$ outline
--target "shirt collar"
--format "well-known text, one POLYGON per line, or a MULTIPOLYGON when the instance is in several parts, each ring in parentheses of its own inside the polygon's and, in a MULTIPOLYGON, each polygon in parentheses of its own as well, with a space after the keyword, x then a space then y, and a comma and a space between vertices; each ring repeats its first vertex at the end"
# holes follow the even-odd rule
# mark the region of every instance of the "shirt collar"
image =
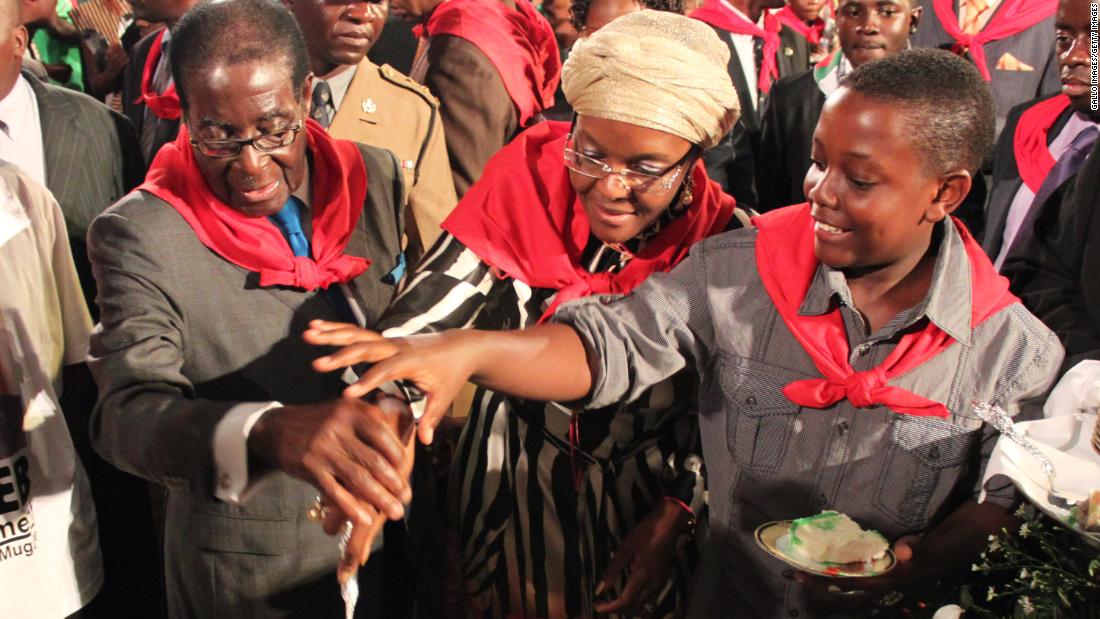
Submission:
POLYGON ((758 22, 754 22, 750 17, 738 9, 734 6, 727 0, 720 0, 720 4, 725 8, 730 11, 748 21, 751 23, 756 23, 758 26, 763 20, 763 13, 761 14, 761 18, 758 22))
POLYGON ((325 81, 329 86, 332 99, 332 105, 335 110, 339 109, 355 74, 356 65, 345 65, 340 71, 323 79, 315 78, 315 87, 317 81, 325 81))
MULTIPOLYGON (((940 329, 961 343, 968 345, 971 339, 971 319, 972 291, 970 265, 963 242, 952 220, 948 219, 940 228, 943 234, 933 271, 929 292, 921 302, 900 314, 884 328, 888 337, 926 317, 940 329)), ((841 303, 852 307, 851 294, 843 273, 820 263, 799 311, 799 315, 822 315, 831 310, 834 297, 841 303)))
POLYGON ((0 129, 10 138, 14 139, 13 135, 20 122, 24 121, 29 110, 37 104, 33 89, 25 77, 19 74, 13 87, 6 97, 0 100, 0 129))

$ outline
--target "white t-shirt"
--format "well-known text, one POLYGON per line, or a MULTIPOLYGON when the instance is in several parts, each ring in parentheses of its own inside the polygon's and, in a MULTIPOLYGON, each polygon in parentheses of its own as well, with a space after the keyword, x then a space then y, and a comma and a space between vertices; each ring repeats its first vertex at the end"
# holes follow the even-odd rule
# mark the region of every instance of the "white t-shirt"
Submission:
POLYGON ((87 479, 73 448, 68 428, 57 401, 62 366, 84 361, 91 324, 75 271, 60 209, 47 190, 7 163, 0 162, 0 297, 0 606, 6 619, 46 619, 64 617, 79 610, 99 591, 103 578, 95 512, 87 479))

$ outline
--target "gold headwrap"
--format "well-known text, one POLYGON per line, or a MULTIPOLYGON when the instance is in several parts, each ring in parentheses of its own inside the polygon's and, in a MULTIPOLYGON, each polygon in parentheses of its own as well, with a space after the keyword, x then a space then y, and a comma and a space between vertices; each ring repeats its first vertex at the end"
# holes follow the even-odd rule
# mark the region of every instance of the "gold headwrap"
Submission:
POLYGON ((666 132, 683 138, 706 149, 716 145, 735 123, 740 113, 738 97, 727 72, 729 50, 710 27, 700 21, 676 14, 651 10, 644 10, 619 17, 587 38, 576 41, 562 70, 562 90, 577 114, 621 121, 666 132))

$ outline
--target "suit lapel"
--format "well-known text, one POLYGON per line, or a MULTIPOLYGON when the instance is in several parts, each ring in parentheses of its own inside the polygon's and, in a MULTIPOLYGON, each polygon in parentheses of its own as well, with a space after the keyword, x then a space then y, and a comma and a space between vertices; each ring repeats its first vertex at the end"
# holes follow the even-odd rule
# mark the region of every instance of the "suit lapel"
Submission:
POLYGON ((758 112, 753 108, 750 102, 756 91, 756 85, 752 85, 751 90, 743 71, 738 54, 734 46, 729 32, 720 28, 712 26, 720 38, 726 45, 730 53, 727 70, 741 103, 742 112, 741 116, 743 124, 749 132, 755 132, 759 127, 758 112))
MULTIPOLYGON (((998 153, 998 157, 1005 157, 1011 164, 1011 178, 1001 182, 993 187, 989 202, 989 212, 992 221, 987 221, 982 246, 992 260, 1000 252, 1004 229, 1011 206, 1023 184, 1016 162, 1014 151, 1010 151, 998 153), (1001 231, 989 236, 989 231, 1001 231)), ((1048 147, 1064 128, 1073 112, 1072 107, 1057 118, 1046 136, 1048 147)), ((1019 125, 1019 115, 1011 125, 1006 125, 1003 131, 1012 132, 1007 135, 1014 135, 1019 125)), ((1035 100, 1036 104, 1058 95, 1052 95, 1035 100)), ((1011 140, 1007 145, 1012 148, 1011 140)))
POLYGON ((82 132, 81 127, 75 122, 77 111, 66 98, 55 95, 38 80, 28 76, 38 104, 42 131, 46 180, 46 184, 60 203, 66 203, 66 191, 75 184, 69 181, 71 173, 78 168, 78 149, 71 147, 76 141, 73 135, 82 132))

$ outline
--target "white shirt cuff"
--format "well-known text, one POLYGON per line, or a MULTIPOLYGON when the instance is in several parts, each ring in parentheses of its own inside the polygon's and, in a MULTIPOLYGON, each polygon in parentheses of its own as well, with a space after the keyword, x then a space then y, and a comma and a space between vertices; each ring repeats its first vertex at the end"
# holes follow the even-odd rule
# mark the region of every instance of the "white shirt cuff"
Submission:
POLYGON ((278 401, 264 403, 243 403, 232 407, 217 425, 213 437, 213 450, 216 479, 215 497, 220 500, 236 504, 244 504, 261 486, 268 473, 250 476, 248 466, 248 436, 253 426, 267 411, 283 406, 278 401))

